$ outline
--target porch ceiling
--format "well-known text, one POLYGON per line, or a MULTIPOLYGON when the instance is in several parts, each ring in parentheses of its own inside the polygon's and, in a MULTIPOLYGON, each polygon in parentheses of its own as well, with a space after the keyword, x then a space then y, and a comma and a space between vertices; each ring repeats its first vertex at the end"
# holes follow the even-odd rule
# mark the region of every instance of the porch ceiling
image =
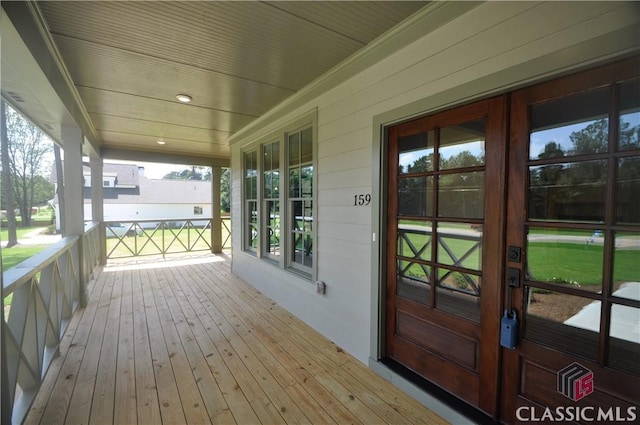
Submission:
MULTIPOLYGON (((277 2, 177 1, 159 2, 97 1, 93 2, 41 1, 32 10, 45 27, 45 38, 50 37, 70 78, 69 84, 96 145, 109 149, 160 154, 178 154, 196 157, 228 158, 230 136, 427 4, 414 1, 353 1, 277 2), (182 104, 174 97, 181 92, 193 97, 191 104, 182 104)), ((12 103, 17 98, 29 99, 29 84, 4 79, 2 92, 12 103)), ((28 105, 19 104, 32 119, 39 117, 28 105)))

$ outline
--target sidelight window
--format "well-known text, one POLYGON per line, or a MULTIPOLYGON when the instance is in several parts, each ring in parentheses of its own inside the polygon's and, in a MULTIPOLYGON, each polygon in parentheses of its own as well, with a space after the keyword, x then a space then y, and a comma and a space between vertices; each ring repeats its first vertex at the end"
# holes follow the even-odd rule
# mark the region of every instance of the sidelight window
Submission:
POLYGON ((531 104, 528 173, 528 217, 525 223, 527 235, 526 305, 525 338, 623 371, 640 374, 637 359, 640 355, 640 334, 635 324, 640 317, 640 228, 640 157, 639 148, 640 120, 639 79, 531 104))

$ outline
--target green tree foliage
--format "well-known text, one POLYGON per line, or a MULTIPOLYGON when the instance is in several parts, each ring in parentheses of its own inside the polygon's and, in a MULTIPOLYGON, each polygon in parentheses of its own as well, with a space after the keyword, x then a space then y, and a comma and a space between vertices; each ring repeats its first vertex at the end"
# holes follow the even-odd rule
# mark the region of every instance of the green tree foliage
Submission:
MULTIPOLYGON (((608 151, 609 127, 607 118, 594 121, 580 130, 569 134, 572 145, 568 152, 564 152, 558 143, 551 141, 547 143, 543 152, 539 155, 537 159, 567 158, 567 162, 532 167, 530 174, 530 183, 532 188, 530 199, 530 210, 533 217, 556 217, 560 215, 575 214, 583 219, 602 215, 598 203, 593 201, 600 199, 604 202, 604 191, 606 187, 608 165, 606 160, 570 161, 569 158, 581 155, 602 153, 608 151), (559 209, 582 200, 590 199, 593 210, 589 211, 584 207, 578 212, 567 211, 561 212, 559 209)), ((627 198, 625 211, 640 211, 640 206, 637 195, 631 195, 640 192, 640 173, 637 160, 627 159, 617 162, 618 199, 627 198)), ((621 121, 618 137, 618 145, 621 150, 639 148, 638 137, 640 126, 632 126, 629 122, 621 121)))
POLYGON ((20 212, 23 227, 29 227, 31 223, 31 216, 32 208, 51 199, 54 185, 47 180, 44 176, 50 169, 46 159, 53 150, 53 143, 43 132, 8 105, 5 112, 6 119, 7 141, 9 166, 12 180, 15 205, 20 212), (52 194, 45 200, 41 199, 48 193, 52 194))

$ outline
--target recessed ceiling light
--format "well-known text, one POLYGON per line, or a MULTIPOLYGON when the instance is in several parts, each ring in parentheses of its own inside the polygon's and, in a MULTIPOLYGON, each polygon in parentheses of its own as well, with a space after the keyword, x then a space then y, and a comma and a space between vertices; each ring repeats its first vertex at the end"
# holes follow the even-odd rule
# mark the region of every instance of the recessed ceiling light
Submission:
POLYGON ((178 100, 183 103, 187 103, 191 102, 192 98, 192 97, 186 94, 177 94, 176 96, 177 100, 178 100))
POLYGON ((166 142, 162 140, 158 140, 156 143, 160 145, 165 145, 166 143, 166 142))

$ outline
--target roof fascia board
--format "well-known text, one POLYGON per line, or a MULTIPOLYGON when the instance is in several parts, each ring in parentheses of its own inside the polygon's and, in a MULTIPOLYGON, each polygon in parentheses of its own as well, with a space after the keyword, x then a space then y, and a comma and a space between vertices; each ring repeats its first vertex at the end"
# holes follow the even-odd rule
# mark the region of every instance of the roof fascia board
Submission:
POLYGON ((263 115, 232 135, 228 140, 231 146, 253 135, 260 130, 265 123, 270 123, 280 119, 317 97, 389 56, 404 47, 441 27, 483 3, 478 1, 434 1, 418 11, 343 61, 273 108, 263 115))
POLYGON ((27 1, 13 1, 9 2, 2 2, 2 7, 11 21, 44 74, 73 118, 81 129, 85 137, 91 145, 91 150, 99 152, 99 138, 96 131, 91 122, 88 112, 84 106, 67 69, 55 44, 52 39, 40 10, 35 2, 27 1))
POLYGON ((172 153, 166 153, 166 154, 154 152, 129 150, 102 147, 100 156, 104 159, 119 160, 142 162, 148 162, 163 163, 185 165, 191 165, 211 167, 221 167, 226 168, 230 167, 230 158, 220 158, 197 156, 184 155, 172 153))

